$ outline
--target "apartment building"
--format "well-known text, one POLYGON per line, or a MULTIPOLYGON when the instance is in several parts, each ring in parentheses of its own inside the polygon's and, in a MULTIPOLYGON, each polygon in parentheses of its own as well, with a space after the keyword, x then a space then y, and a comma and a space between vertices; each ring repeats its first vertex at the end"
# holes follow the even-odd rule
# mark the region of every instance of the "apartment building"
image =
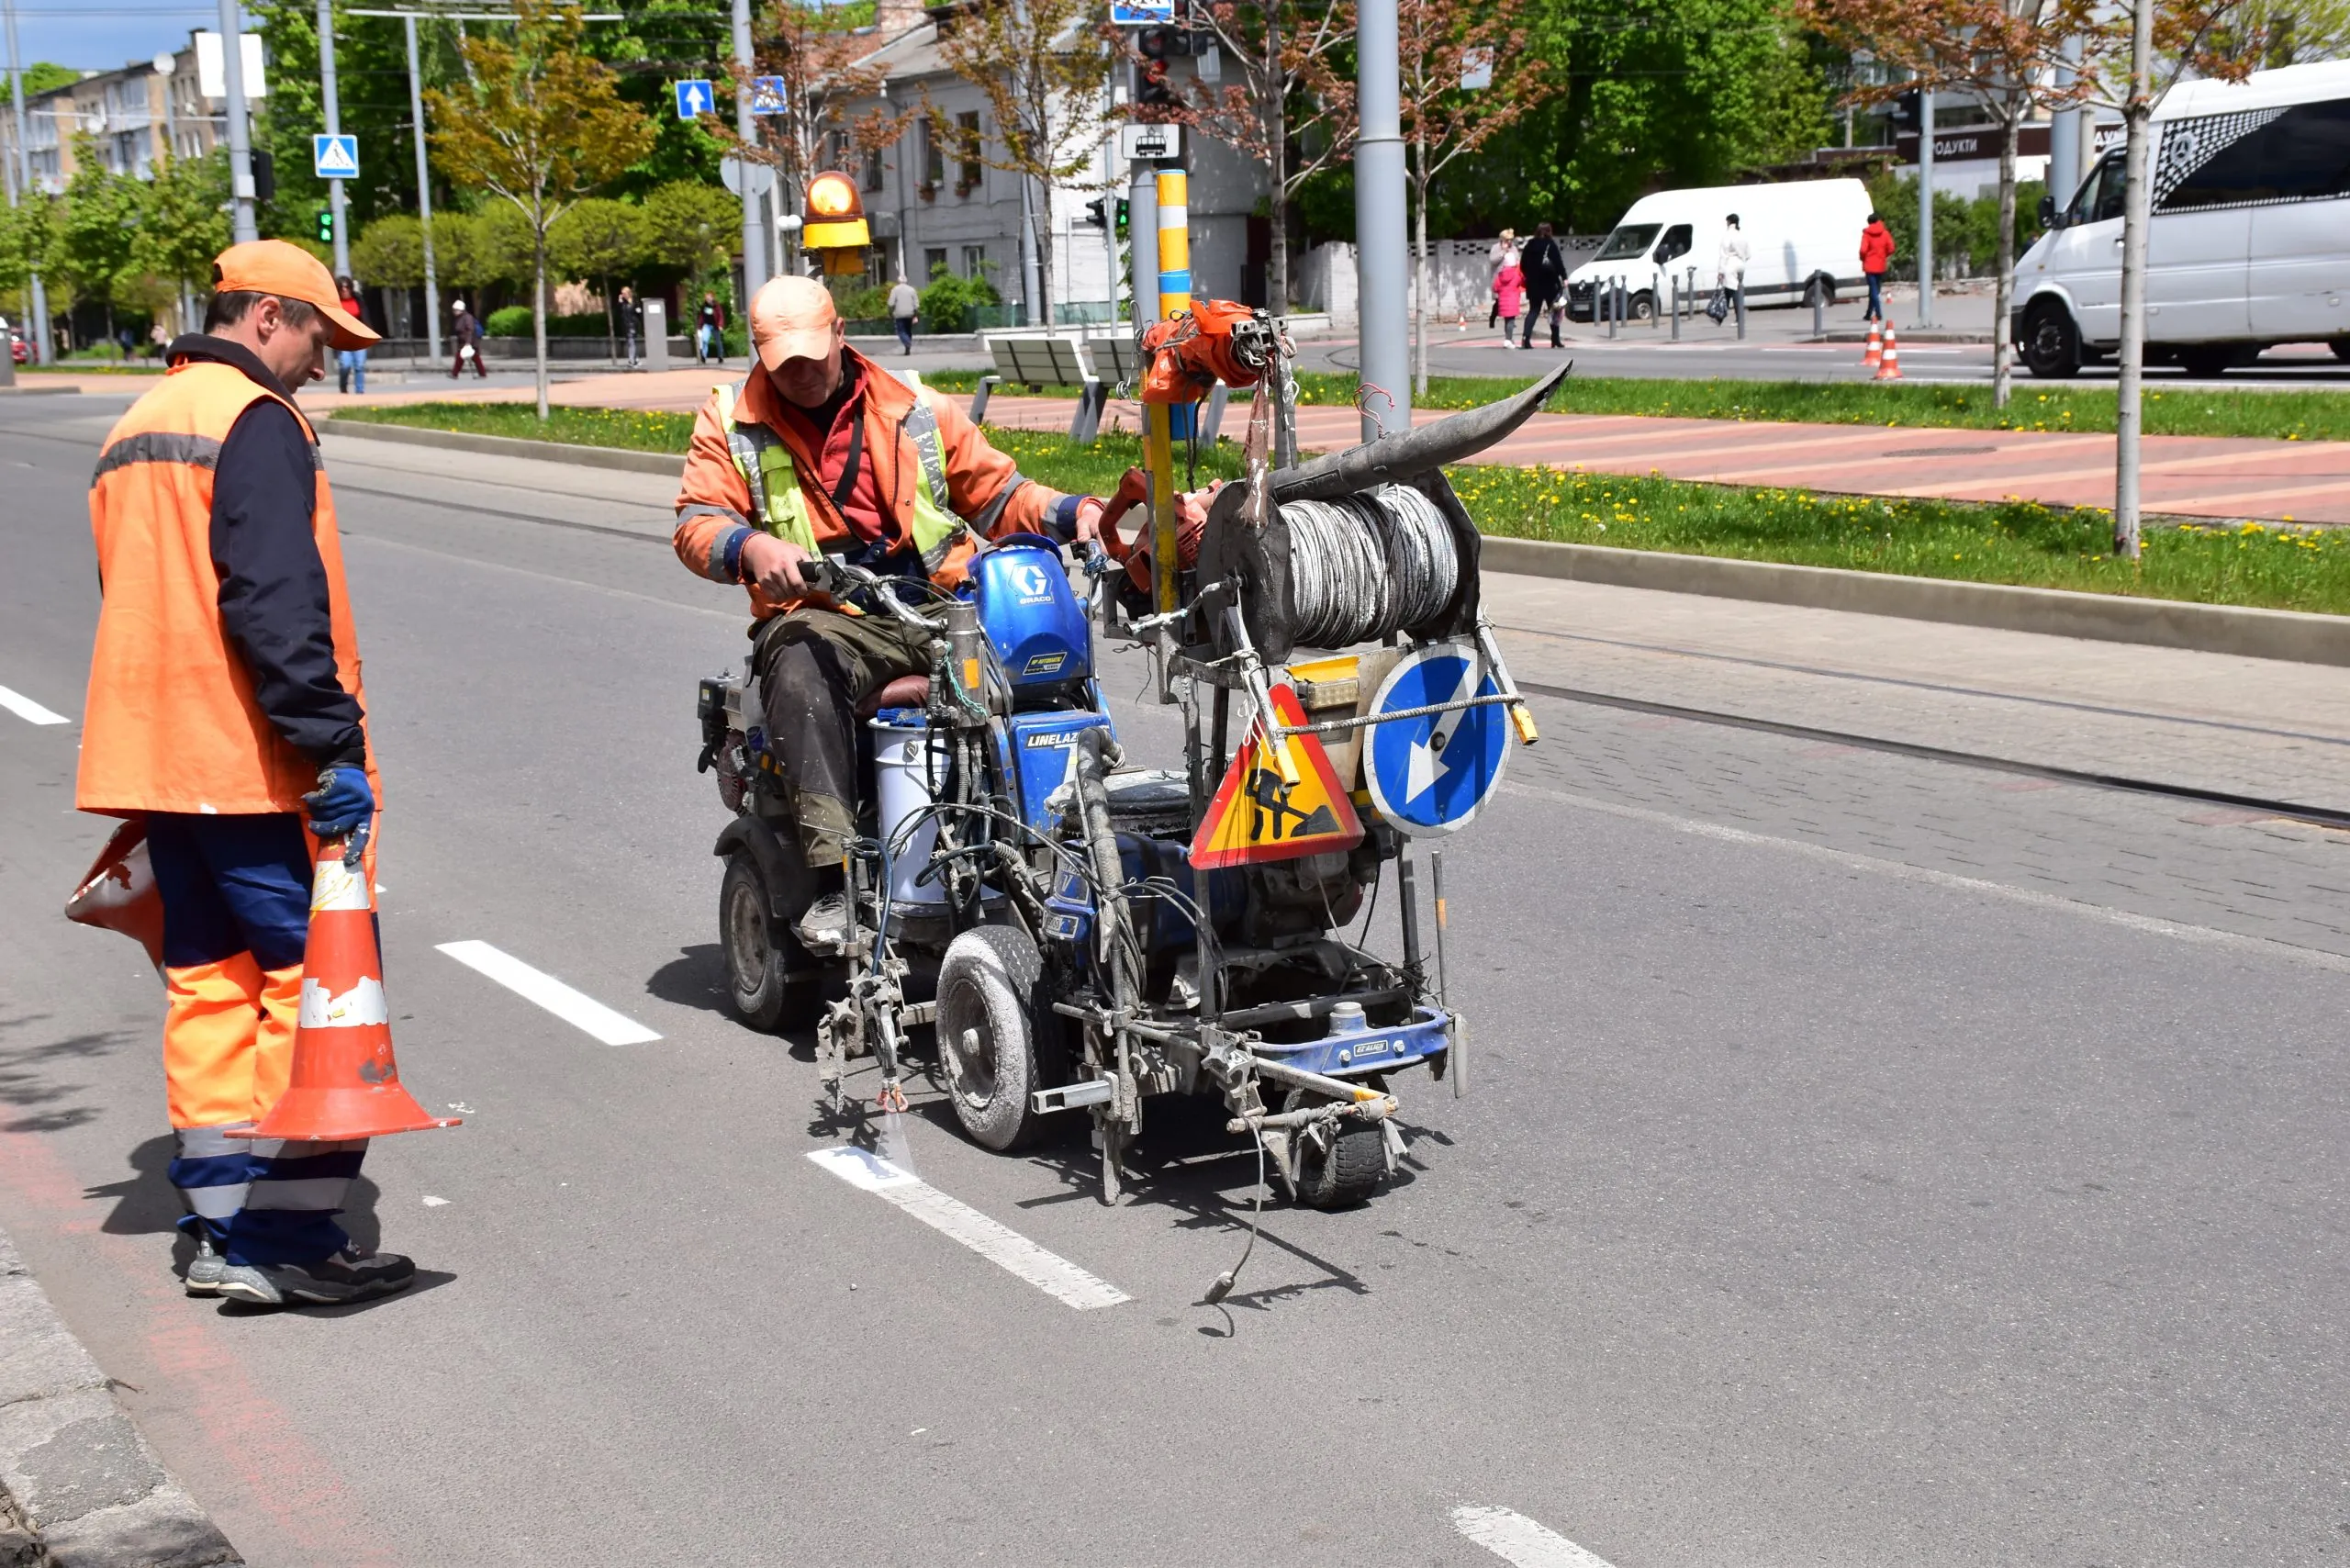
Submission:
MULTIPOLYGON (((77 140, 85 134, 94 139, 93 150, 112 174, 150 179, 162 157, 197 158, 210 152, 220 132, 224 109, 221 99, 204 95, 199 66, 198 34, 193 33, 181 50, 110 71, 86 73, 78 81, 27 96, 26 148, 33 188, 53 195, 62 193, 77 169, 77 140)), ((6 147, 8 179, 15 179, 17 129, 13 115, 0 115, 0 144, 6 147)))

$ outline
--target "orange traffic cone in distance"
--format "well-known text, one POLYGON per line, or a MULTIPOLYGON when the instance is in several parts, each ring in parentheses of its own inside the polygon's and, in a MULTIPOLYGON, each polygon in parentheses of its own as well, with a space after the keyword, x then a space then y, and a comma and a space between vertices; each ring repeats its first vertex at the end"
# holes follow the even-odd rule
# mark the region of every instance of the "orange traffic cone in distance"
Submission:
POLYGON ((1885 334, 1882 359, 1874 379, 1881 381, 1899 380, 1903 378, 1897 364, 1897 330, 1888 326, 1885 334))
POLYGON ((458 1126, 458 1119, 433 1117, 400 1083, 391 1041, 375 933, 371 880, 364 863, 346 864, 341 844, 326 846, 317 861, 289 1082, 286 1092, 251 1131, 229 1137, 308 1141, 340 1141, 458 1126))
POLYGON ((1865 366, 1874 368, 1882 363, 1882 319, 1872 317, 1863 363, 1865 366))

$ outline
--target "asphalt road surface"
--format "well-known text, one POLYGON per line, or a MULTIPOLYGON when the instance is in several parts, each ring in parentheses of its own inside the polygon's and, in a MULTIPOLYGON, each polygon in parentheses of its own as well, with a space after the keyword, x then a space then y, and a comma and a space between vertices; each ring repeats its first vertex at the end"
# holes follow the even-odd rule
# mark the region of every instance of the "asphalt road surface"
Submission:
MULTIPOLYGON (((57 917, 105 826, 71 812, 78 716, 97 599, 84 497, 111 399, 0 404, 0 1220, 165 1459, 255 1564, 1403 1563, 1642 1568, 2312 1563, 2350 1554, 2350 1378, 2344 1334, 2350 937, 2320 922, 2285 942, 2232 912, 2343 917, 2340 837, 2313 829, 2262 842, 2308 874, 2200 900, 2165 879, 2211 880, 2211 836, 2173 801, 2072 789, 2021 790, 1998 774, 1550 700, 1503 795, 1447 853, 1454 994, 1477 1024, 1471 1092, 1403 1080, 1409 1169, 1367 1207, 1326 1215, 1274 1204, 1239 1290, 1219 1309, 1200 1297, 1237 1256, 1256 1169, 1204 1116, 1154 1112, 1128 1202, 1102 1206, 1084 1142, 1010 1159, 968 1146, 926 1092, 905 1136, 923 1192, 874 1193, 807 1157, 828 1147, 809 1045, 747 1033, 716 997, 717 792, 694 768, 693 679, 744 652, 739 599, 676 565, 661 512, 588 471, 562 496, 456 480, 415 449, 331 450, 385 781, 383 935, 403 1076, 464 1127, 376 1143, 353 1229, 420 1260, 417 1290, 357 1310, 267 1315, 183 1298, 173 1279, 155 980, 130 945, 57 917), (1081 1311, 964 1243, 994 1222, 1128 1298, 1081 1311), (485 943, 637 1025, 638 1041, 575 1005, 549 1012, 440 949, 485 943), (2083 799, 2105 836, 2078 847, 2083 799), (2099 874, 2131 854, 2132 888, 2099 874)), ((1113 673, 1129 747, 1165 760, 1173 732, 1125 661, 1113 673)))

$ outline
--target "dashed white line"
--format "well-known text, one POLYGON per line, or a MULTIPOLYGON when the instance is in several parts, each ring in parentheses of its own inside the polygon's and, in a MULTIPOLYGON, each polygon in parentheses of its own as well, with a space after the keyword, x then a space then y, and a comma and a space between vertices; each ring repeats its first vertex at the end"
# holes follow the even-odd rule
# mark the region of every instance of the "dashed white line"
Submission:
POLYGON ((38 725, 69 724, 70 719, 5 686, 0 686, 0 708, 6 708, 28 722, 38 725))
POLYGON ((1462 1506, 1453 1509, 1452 1520, 1460 1534, 1519 1568, 1611 1568, 1603 1559, 1536 1521, 1505 1507, 1487 1506, 1462 1506))
POLYGON ((482 941, 467 940, 438 945, 438 950, 502 985, 610 1047, 659 1041, 663 1036, 549 975, 482 941))
POLYGON ((808 1152, 808 1159, 852 1185, 873 1193, 1078 1311, 1115 1305, 1131 1299, 1125 1293, 862 1148, 837 1146, 808 1152))

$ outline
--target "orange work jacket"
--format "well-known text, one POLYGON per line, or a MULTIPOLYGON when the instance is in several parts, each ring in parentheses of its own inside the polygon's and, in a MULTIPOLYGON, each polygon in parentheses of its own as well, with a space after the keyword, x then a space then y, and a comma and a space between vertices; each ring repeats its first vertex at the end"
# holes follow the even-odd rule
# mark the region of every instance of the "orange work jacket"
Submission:
MULTIPOLYGON (((250 675, 228 637, 218 606, 220 582, 210 551, 215 460, 239 417, 258 399, 278 397, 229 364, 192 359, 179 364, 123 415, 107 437, 89 495, 103 596, 87 698, 76 791, 78 809, 122 817, 150 812, 226 814, 300 812, 302 795, 318 789, 319 766, 281 738, 256 703, 250 675)), ((328 584, 336 676, 364 710, 364 695, 330 487, 322 469, 317 475, 312 532, 328 584)), ((316 431, 297 413, 316 451, 316 431)))

